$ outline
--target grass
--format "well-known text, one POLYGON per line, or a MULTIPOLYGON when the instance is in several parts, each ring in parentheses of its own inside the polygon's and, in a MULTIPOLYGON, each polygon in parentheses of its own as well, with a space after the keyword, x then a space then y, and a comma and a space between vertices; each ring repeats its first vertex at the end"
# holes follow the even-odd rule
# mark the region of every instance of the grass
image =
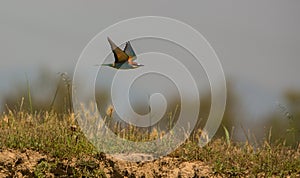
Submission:
POLYGON ((271 146, 269 143, 265 142, 263 146, 259 148, 255 148, 248 144, 236 144, 232 143, 229 146, 224 139, 216 139, 201 149, 197 148, 193 143, 186 144, 181 147, 172 154, 172 156, 181 155, 181 157, 189 161, 194 160, 201 160, 208 163, 213 166, 213 174, 227 177, 230 176, 238 176, 243 177, 251 175, 254 176, 264 176, 268 177, 273 176, 278 176, 299 175, 300 171, 300 150, 290 148, 280 144, 271 146))
POLYGON ((75 156, 80 156, 81 153, 91 154, 95 151, 93 146, 86 140, 84 136, 79 130, 75 124, 74 115, 72 114, 65 115, 59 116, 58 114, 46 112, 37 112, 33 114, 27 113, 22 111, 18 112, 9 111, 9 113, 4 115, 3 116, 0 123, 1 130, 0 131, 0 146, 10 148, 23 149, 27 148, 48 153, 56 157, 65 158, 69 158, 75 156))
MULTIPOLYGON (((54 157, 56 161, 50 163, 46 162, 42 162, 37 165, 34 176, 39 177, 51 169, 60 167, 63 160, 81 159, 83 157, 87 156, 97 157, 98 153, 96 148, 89 142, 79 128, 75 120, 75 115, 71 113, 62 115, 52 112, 36 112, 34 113, 23 111, 21 105, 20 110, 10 110, 0 116, 0 148, 4 149, 9 148, 22 150, 29 149, 38 151, 54 157)), ((179 158, 183 161, 190 161, 201 160, 212 167, 211 175, 228 177, 229 176, 240 176, 238 177, 253 176, 265 177, 276 176, 282 177, 291 176, 300 176, 300 145, 296 148, 292 148, 281 142, 272 143, 267 139, 258 147, 247 143, 235 143, 231 141, 229 133, 227 129, 223 127, 226 136, 212 141, 202 148, 199 148, 195 142, 189 140, 168 156, 179 158)), ((104 175, 103 170, 87 161, 82 161, 77 164, 77 168, 68 169, 68 171, 77 176, 84 175, 88 177, 96 175, 104 175)), ((159 137, 162 132, 155 130, 146 137, 135 128, 131 127, 120 131, 119 136, 134 141, 141 141, 141 139, 153 139, 159 137)), ((116 130, 121 128, 116 125, 112 125, 116 130)))

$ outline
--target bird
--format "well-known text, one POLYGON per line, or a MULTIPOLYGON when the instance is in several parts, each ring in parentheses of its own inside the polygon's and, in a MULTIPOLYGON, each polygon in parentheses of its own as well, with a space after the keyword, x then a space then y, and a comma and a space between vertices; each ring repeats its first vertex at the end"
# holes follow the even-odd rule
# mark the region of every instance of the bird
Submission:
POLYGON ((133 61, 137 59, 137 57, 130 43, 130 41, 127 41, 125 46, 124 50, 121 50, 108 36, 107 38, 109 43, 111 47, 111 49, 114 55, 115 60, 114 63, 110 64, 102 64, 102 66, 107 66, 112 67, 118 69, 134 69, 139 67, 144 66, 133 61))

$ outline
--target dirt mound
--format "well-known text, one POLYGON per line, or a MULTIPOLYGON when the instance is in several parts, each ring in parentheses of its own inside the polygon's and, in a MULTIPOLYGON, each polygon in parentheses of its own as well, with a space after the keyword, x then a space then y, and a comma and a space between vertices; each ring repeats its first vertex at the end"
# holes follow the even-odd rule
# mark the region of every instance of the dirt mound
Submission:
MULTIPOLYGON (((208 177, 211 172, 211 168, 200 161, 186 162, 176 158, 166 157, 152 161, 138 162, 129 162, 118 160, 103 154, 92 156, 86 155, 79 159, 75 158, 71 159, 57 159, 35 151, 29 150, 19 151, 21 150, 4 149, 6 150, 0 150, 0 177, 30 177, 44 175, 47 177, 54 177, 58 176, 69 177, 85 176, 90 177, 208 177)), ((138 155, 132 155, 133 157, 138 155)))
POLYGON ((132 177, 197 177, 208 176, 211 171, 209 167, 202 162, 198 161, 190 162, 185 162, 175 158, 168 157, 164 157, 153 161, 149 161, 137 163, 133 162, 128 162, 117 160, 114 161, 115 166, 113 166, 114 170, 119 173, 123 176, 132 177))
POLYGON ((22 175, 33 176, 33 170, 35 170, 36 165, 42 161, 47 159, 47 157, 46 156, 34 151, 30 150, 19 151, 17 150, 1 150, 0 153, 0 177, 22 177, 22 175))

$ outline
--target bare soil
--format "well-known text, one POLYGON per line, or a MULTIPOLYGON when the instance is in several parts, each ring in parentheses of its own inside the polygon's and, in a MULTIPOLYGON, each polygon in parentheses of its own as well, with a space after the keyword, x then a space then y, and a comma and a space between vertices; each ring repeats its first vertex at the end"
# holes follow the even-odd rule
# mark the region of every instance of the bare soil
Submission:
MULTIPOLYGON (((4 149, 0 151, 0 177, 37 177, 41 176, 50 177, 79 177, 83 176, 88 177, 210 177, 212 172, 211 167, 200 161, 196 161, 190 162, 181 160, 177 158, 166 157, 151 161, 137 162, 127 162, 111 158, 103 154, 99 154, 95 156, 86 155, 79 159, 78 158, 66 159, 58 159, 36 151, 30 150, 22 150, 4 149)), ((126 155, 131 157, 140 156, 144 156, 142 155, 126 155)))

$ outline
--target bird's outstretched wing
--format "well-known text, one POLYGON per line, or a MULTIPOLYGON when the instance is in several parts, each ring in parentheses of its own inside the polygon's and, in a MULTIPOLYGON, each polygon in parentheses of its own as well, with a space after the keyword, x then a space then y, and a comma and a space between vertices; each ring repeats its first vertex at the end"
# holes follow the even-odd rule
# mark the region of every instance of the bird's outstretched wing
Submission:
POLYGON ((115 63, 122 63, 127 61, 129 57, 126 53, 119 48, 109 37, 107 38, 110 44, 112 50, 114 54, 115 59, 115 63))
POLYGON ((124 47, 124 51, 130 58, 131 56, 132 60, 135 60, 136 59, 136 55, 129 41, 126 43, 125 49, 124 47))

